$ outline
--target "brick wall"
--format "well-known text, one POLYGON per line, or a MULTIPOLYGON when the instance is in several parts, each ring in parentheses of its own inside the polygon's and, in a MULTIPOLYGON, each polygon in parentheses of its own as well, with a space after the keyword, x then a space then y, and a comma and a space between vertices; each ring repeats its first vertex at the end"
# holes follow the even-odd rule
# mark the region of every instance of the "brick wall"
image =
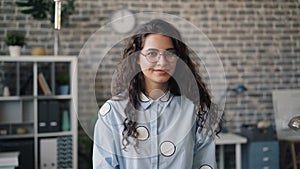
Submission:
MULTIPOLYGON (((109 18, 114 10, 122 8, 127 8, 136 13, 148 11, 169 13, 184 18, 196 26, 206 34, 218 51, 223 63, 226 75, 228 87, 233 88, 240 84, 244 84, 248 88, 247 92, 241 95, 236 95, 233 93, 228 93, 226 111, 234 116, 229 118, 235 122, 230 124, 230 129, 235 130, 243 123, 254 123, 261 119, 273 122, 273 113, 271 95, 271 91, 275 89, 290 88, 300 88, 299 82, 300 68, 299 64, 300 40, 300 5, 299 1, 263 1, 259 0, 239 1, 208 1, 188 0, 166 1, 91 1, 75 0, 76 12, 70 18, 69 27, 64 27, 61 32, 61 50, 62 54, 71 55, 78 55, 83 46, 89 37, 103 25, 109 23, 109 18)), ((5 34, 9 30, 20 30, 26 32, 27 40, 27 44, 23 49, 23 54, 30 54, 31 48, 35 46, 41 46, 47 48, 47 54, 53 54, 53 32, 51 23, 48 21, 39 21, 33 20, 31 16, 22 14, 19 9, 15 5, 15 0, 1 0, 0 13, 0 54, 5 56, 8 52, 7 47, 3 41, 5 34)))
MULTIPOLYGON (((271 91, 275 89, 289 89, 300 88, 300 2, 296 0, 285 1, 281 0, 276 1, 264 0, 231 1, 217 0, 180 0, 172 1, 166 0, 156 1, 146 0, 132 1, 86 0, 75 0, 76 12, 70 18, 70 26, 62 29, 61 34, 62 54, 78 56, 81 49, 89 37, 102 26, 109 22, 109 18, 114 10, 126 7, 135 13, 148 11, 169 13, 184 18, 196 26, 205 33, 217 50, 221 58, 225 71, 228 87, 233 88, 241 84, 247 87, 248 91, 239 95, 228 93, 226 107, 227 117, 231 122, 227 126, 229 130, 238 131, 241 124, 250 124, 262 120, 266 120, 273 124, 274 120, 271 91)), ((53 54, 53 31, 49 21, 34 21, 30 16, 22 14, 14 4, 15 0, 1 0, 0 5, 0 55, 7 55, 7 47, 2 40, 8 30, 21 30, 26 32, 27 38, 27 44, 23 49, 23 54, 29 54, 32 46, 42 46, 46 48, 48 54, 53 54)), ((103 81, 98 83, 97 98, 100 104, 109 96, 109 76, 102 75, 103 81)), ((91 111, 87 110, 89 106, 79 105, 83 115, 83 123, 91 118, 91 111)), ((116 58, 111 61, 112 66, 117 63, 116 58)), ((83 78, 85 72, 78 77, 83 78)), ((78 65, 83 67, 88 65, 78 65)), ((88 87, 94 87, 87 84, 88 87)))

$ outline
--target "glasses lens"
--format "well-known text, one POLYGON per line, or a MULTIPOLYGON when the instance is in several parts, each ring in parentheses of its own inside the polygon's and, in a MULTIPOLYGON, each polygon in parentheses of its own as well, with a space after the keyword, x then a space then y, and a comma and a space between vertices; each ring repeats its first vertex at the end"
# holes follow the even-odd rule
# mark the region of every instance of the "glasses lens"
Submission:
POLYGON ((173 62, 177 60, 177 58, 176 51, 165 51, 164 55, 169 62, 173 62))
MULTIPOLYGON (((149 49, 151 50, 147 50, 145 54, 143 54, 147 59, 148 61, 153 63, 158 62, 159 58, 160 58, 159 55, 161 55, 158 49, 149 49)), ((164 51, 163 56, 164 54, 164 56, 168 62, 173 62, 177 60, 177 55, 175 50, 172 50, 168 51, 164 51)))
POLYGON ((146 55, 146 58, 151 62, 157 62, 158 60, 159 51, 157 50, 148 50, 145 55, 146 55))

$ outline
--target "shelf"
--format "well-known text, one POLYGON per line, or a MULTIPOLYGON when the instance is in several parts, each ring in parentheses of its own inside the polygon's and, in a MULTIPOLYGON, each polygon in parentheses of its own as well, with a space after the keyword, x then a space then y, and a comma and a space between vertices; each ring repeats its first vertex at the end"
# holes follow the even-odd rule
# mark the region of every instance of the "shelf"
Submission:
POLYGON ((5 96, 0 96, 0 101, 12 101, 27 100, 32 100, 35 98, 32 96, 7 96, 3 97, 5 96))
POLYGON ((5 135, 0 135, 0 139, 18 139, 29 138, 33 138, 34 136, 34 134, 32 133, 28 134, 19 134, 5 135))
POLYGON ((62 99, 72 99, 72 96, 70 95, 53 95, 49 96, 51 95, 47 96, 45 96, 39 95, 41 96, 37 96, 37 98, 42 100, 43 99, 47 99, 45 100, 50 99, 59 99, 57 100, 62 99))
POLYGON ((26 151, 26 157, 21 157, 20 162, 24 168, 29 168, 36 169, 40 168, 47 163, 47 166, 52 166, 55 162, 56 168, 66 168, 61 166, 62 164, 70 166, 74 169, 77 169, 77 118, 76 114, 77 110, 77 56, 22 56, 18 57, 0 56, 0 68, 4 73, 5 80, 2 85, 8 86, 10 96, 0 96, 0 150, 5 150, 5 144, 10 144, 14 150, 19 151, 25 147, 26 151), (59 75, 65 75, 69 76, 69 87, 68 94, 60 95, 59 80, 59 75), (24 167, 24 158, 27 163, 29 158, 30 167, 24 167), (23 143, 29 140, 32 144, 28 145, 23 145, 23 143), (61 157, 65 157, 69 160, 61 162, 61 157), (68 125, 68 131, 61 131, 67 128, 68 125), (15 143, 21 143, 17 147, 15 143), (56 152, 51 154, 52 150, 56 152), (51 142, 55 144, 47 144, 51 142), (53 161, 49 162, 53 159, 57 159, 53 161), (27 153, 29 151, 32 153, 27 153))
POLYGON ((72 99, 72 96, 70 95, 52 95, 46 96, 40 95, 38 96, 5 96, 7 97, 0 96, 0 101, 15 101, 30 100, 37 99, 35 98, 42 99, 72 99))
POLYGON ((12 57, 8 56, 0 56, 0 61, 13 62, 46 62, 69 62, 73 60, 75 60, 78 58, 75 56, 31 56, 29 55, 27 56, 12 57))
POLYGON ((27 125, 32 124, 32 126, 34 122, 26 121, 22 122, 14 123, 0 123, 0 127, 2 125, 27 125))
POLYGON ((54 132, 42 133, 38 133, 38 137, 51 137, 56 136, 54 137, 61 136, 68 136, 72 135, 72 132, 70 131, 62 131, 60 132, 54 132))
MULTIPOLYGON (((34 132, 34 123, 32 122, 22 122, 18 123, 0 123, 0 136, 6 136, 8 137, 12 136, 16 137, 21 136, 32 135, 34 132)), ((3 137, 0 137, 1 138, 3 137)))

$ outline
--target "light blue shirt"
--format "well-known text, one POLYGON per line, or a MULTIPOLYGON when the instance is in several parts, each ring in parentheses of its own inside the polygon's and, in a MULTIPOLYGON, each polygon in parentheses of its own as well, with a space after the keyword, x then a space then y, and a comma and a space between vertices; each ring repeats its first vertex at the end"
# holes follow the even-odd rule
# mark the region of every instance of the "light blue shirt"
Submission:
POLYGON ((195 106, 190 100, 182 96, 174 96, 169 92, 154 101, 141 93, 139 97, 139 108, 137 111, 137 132, 139 133, 137 139, 137 145, 135 139, 129 138, 130 143, 125 150, 122 141, 123 122, 125 118, 124 110, 129 100, 115 101, 109 100, 101 107, 98 113, 98 119, 95 126, 94 135, 93 160, 93 168, 96 169, 214 169, 216 165, 215 158, 215 137, 210 135, 205 134, 204 130, 199 133, 196 123, 196 115, 194 110, 195 106))

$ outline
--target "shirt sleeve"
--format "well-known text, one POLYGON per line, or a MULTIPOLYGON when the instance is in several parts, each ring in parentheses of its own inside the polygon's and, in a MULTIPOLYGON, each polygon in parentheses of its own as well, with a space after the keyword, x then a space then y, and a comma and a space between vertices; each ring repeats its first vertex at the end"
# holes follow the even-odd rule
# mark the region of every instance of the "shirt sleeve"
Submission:
POLYGON ((196 141, 194 149, 194 156, 193 169, 214 169, 216 168, 215 151, 215 138, 214 134, 212 135, 203 134, 205 133, 204 129, 200 134, 197 130, 196 135, 196 141))
MULTIPOLYGON (((117 155, 113 152, 115 152, 115 144, 113 140, 113 135, 110 123, 108 122, 109 118, 104 115, 107 115, 102 112, 105 111, 109 111, 105 113, 107 113, 112 110, 103 110, 104 108, 103 107, 105 106, 102 106, 98 114, 98 119, 95 125, 94 132, 93 156, 92 160, 93 162, 93 169, 119 169, 118 164, 117 155)), ((106 107, 110 105, 105 105, 106 107)))

